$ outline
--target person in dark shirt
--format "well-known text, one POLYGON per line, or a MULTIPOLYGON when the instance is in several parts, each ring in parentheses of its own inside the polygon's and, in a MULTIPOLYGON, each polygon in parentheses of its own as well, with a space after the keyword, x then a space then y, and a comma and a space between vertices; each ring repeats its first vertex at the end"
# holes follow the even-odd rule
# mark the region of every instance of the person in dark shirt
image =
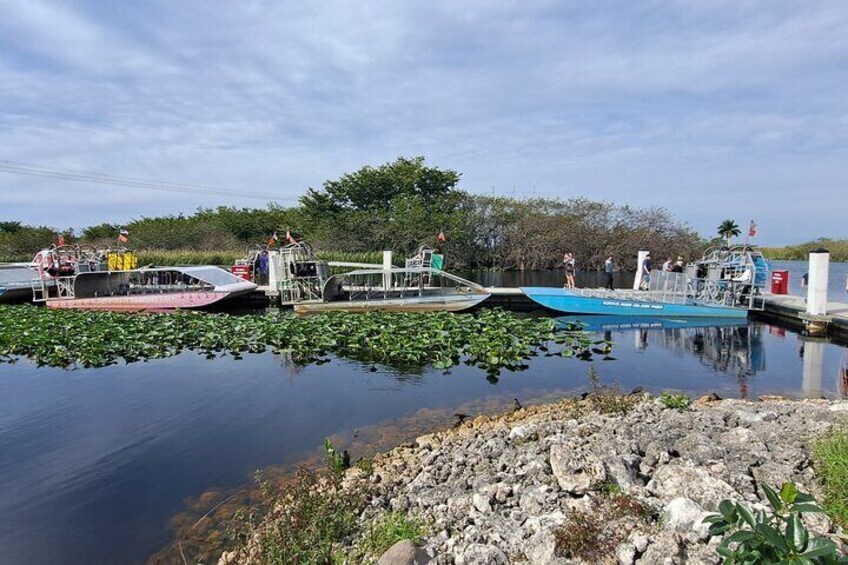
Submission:
POLYGON ((605 288, 612 290, 614 289, 613 283, 614 265, 613 259, 610 255, 606 260, 604 264, 605 280, 605 288))
POLYGON ((650 285, 650 275, 652 268, 651 255, 649 252, 645 257, 645 258, 642 264, 640 272, 641 278, 640 288, 647 290, 650 285))

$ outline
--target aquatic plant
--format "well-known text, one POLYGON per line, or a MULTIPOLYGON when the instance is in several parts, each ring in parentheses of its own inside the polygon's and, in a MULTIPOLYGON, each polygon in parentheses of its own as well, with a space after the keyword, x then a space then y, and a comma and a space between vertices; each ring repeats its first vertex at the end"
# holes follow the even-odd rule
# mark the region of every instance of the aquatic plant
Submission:
POLYGON ((172 314, 136 314, 47 309, 28 305, 0 305, 0 362, 12 362, 25 357, 40 365, 69 368, 106 366, 122 360, 128 362, 169 357, 186 350, 198 351, 211 358, 226 354, 238 359, 245 353, 259 353, 267 350, 286 355, 299 364, 327 362, 333 356, 399 368, 430 366, 445 370, 463 362, 483 369, 494 378, 502 369, 521 370, 536 353, 590 359, 594 350, 606 352, 610 346, 607 342, 593 340, 584 332, 571 329, 558 329, 550 318, 519 318, 500 309, 485 309, 473 314, 429 313, 418 314, 377 312, 356 314, 332 313, 301 317, 288 312, 244 316, 180 311, 172 314))

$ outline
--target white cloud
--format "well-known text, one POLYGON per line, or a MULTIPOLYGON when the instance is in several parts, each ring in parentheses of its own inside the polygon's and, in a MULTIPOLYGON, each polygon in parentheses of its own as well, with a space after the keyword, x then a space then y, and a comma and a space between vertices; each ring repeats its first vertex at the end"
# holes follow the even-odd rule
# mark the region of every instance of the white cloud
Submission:
MULTIPOLYGON (((0 22, 0 159, 69 167, 129 176, 278 193, 290 201, 305 189, 347 171, 403 155, 425 154, 432 164, 462 171, 466 189, 488 191, 494 185, 504 193, 581 194, 626 202, 664 205, 708 233, 715 219, 733 213, 762 216, 762 226, 786 216, 786 202, 803 190, 811 229, 843 237, 848 136, 848 69, 848 6, 840 2, 815 3, 773 2, 766 11, 761 3, 615 2, 563 7, 559 2, 332 2, 172 2, 115 4, 79 0, 72 4, 6 0, 0 22), (727 198, 741 190, 752 199, 727 198)), ((147 214, 186 212, 202 204, 257 205, 256 201, 115 190, 0 174, 0 215, 65 226, 69 209, 75 225, 147 214)), ((806 231, 795 218, 798 237, 806 231)))

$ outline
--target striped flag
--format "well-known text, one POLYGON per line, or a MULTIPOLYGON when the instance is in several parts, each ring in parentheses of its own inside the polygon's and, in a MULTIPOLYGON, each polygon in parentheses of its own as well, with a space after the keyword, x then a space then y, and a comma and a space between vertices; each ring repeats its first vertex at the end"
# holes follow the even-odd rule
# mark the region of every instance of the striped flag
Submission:
POLYGON ((290 230, 288 229, 287 228, 286 235, 286 239, 289 243, 294 244, 298 243, 297 242, 297 241, 291 234, 290 230))
POLYGON ((751 220, 749 228, 748 235, 750 237, 755 237, 757 233, 757 225, 754 220, 751 220))
POLYGON ((446 237, 443 231, 440 231, 437 237, 437 241, 440 242, 444 242, 446 241, 446 237))
POLYGON ((128 241, 129 232, 125 229, 121 229, 119 233, 118 240, 119 241, 123 243, 129 242, 128 241))
POLYGON ((279 237, 277 231, 274 231, 272 235, 269 239, 267 244, 269 247, 271 246, 279 240, 279 237))

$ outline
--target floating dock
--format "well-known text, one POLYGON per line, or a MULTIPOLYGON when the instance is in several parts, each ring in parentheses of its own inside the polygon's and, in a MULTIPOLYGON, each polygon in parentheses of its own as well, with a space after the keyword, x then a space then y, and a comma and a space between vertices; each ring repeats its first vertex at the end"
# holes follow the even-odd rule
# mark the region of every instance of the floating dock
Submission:
POLYGON ((791 295, 765 295, 765 310, 753 313, 756 318, 781 322, 808 332, 814 335, 830 335, 844 340, 848 339, 848 304, 833 302, 828 302, 826 308, 826 315, 811 315, 807 313, 807 303, 803 297, 791 295))

